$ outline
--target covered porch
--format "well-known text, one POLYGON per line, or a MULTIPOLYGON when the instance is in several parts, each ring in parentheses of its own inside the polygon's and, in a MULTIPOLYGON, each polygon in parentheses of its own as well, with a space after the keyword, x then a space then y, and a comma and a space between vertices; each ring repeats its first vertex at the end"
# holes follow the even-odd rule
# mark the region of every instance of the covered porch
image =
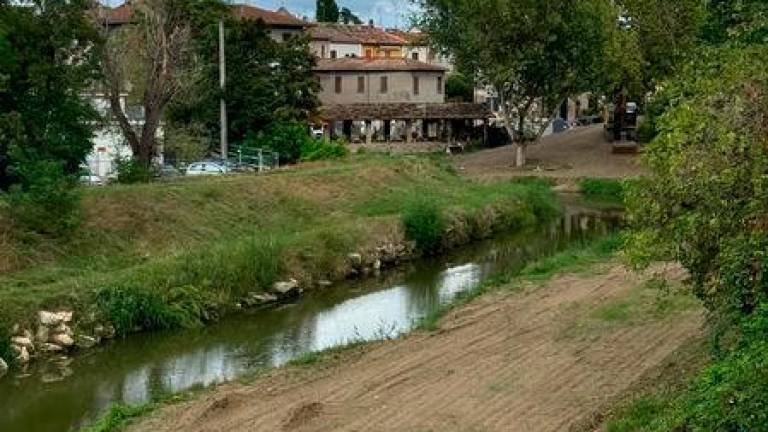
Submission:
POLYGON ((488 124, 492 114, 483 104, 457 103, 425 104, 399 103, 384 103, 382 104, 355 104, 322 106, 321 111, 326 139, 343 138, 350 143, 362 144, 391 143, 399 142, 404 143, 444 143, 448 144, 477 142, 488 143, 488 124))

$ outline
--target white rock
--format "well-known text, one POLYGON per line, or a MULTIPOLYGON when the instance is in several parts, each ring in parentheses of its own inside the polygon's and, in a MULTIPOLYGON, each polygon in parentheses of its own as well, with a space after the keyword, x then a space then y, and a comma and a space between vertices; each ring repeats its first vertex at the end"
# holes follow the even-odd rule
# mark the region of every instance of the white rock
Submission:
POLYGON ((75 342, 71 336, 65 333, 59 333, 51 336, 50 338, 50 342, 57 345, 64 347, 71 347, 75 342))
POLYGON ((62 346, 51 343, 43 343, 40 348, 44 352, 59 352, 63 351, 63 350, 62 346))
POLYGON ((322 288, 326 288, 332 286, 332 282, 328 280, 322 280, 318 281, 318 286, 322 288))
POLYGON ((76 342, 78 347, 84 349, 92 348, 94 346, 98 343, 97 339, 93 337, 85 335, 78 335, 77 338, 77 342, 76 342))
POLYGON ((63 322, 62 322, 53 329, 53 333, 68 334, 66 335, 72 336, 72 331, 70 327, 68 326, 63 322))
POLYGON ((8 366, 6 362, 1 358, 0 359, 0 378, 4 376, 6 374, 8 370, 8 366))
POLYGON ((45 311, 39 311, 39 323, 44 326, 49 327, 55 327, 63 322, 63 317, 56 313, 45 311))
POLYGON ((358 253, 350 253, 348 256, 349 261, 351 262, 353 266, 358 267, 362 266, 363 260, 362 255, 358 253))
POLYGON ((298 289, 299 285, 298 281, 294 279, 286 282, 276 282, 273 287, 274 291, 280 294, 285 295, 292 293, 298 289))
POLYGON ((21 345, 20 350, 20 351, 16 357, 16 361, 20 364, 25 364, 29 363, 30 359, 30 355, 26 347, 22 346, 21 345))
POLYGON ((33 348, 34 345, 32 340, 26 337, 13 337, 11 340, 12 344, 20 346, 29 349, 33 348))
POLYGON ((374 270, 380 270, 382 266, 382 264, 381 260, 377 259, 374 263, 373 266, 374 270))
POLYGON ((73 312, 71 311, 61 311, 56 313, 59 318, 60 318, 62 322, 66 323, 70 323, 72 321, 73 317, 73 312))
POLYGON ((111 324, 106 326, 102 325, 97 325, 94 329, 94 334, 97 339, 110 339, 115 336, 116 332, 115 328, 111 324))

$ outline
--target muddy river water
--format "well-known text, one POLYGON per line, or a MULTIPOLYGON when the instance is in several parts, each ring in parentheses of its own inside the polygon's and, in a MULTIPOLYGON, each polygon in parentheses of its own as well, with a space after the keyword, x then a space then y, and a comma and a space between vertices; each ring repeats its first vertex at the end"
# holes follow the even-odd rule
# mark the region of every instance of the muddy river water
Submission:
POLYGON ((416 261, 369 279, 345 282, 319 292, 310 293, 292 303, 269 309, 254 310, 227 317, 219 323, 200 329, 135 335, 115 341, 63 361, 34 364, 26 373, 12 373, 0 380, 0 432, 60 432, 76 430, 93 422, 114 403, 141 404, 161 395, 231 380, 257 368, 280 366, 302 354, 356 341, 364 341, 396 336, 411 330, 423 316, 497 274, 519 270, 531 261, 550 255, 573 243, 613 231, 621 221, 618 213, 579 206, 567 206, 565 215, 552 223, 523 233, 504 236, 472 245, 442 257, 416 261))

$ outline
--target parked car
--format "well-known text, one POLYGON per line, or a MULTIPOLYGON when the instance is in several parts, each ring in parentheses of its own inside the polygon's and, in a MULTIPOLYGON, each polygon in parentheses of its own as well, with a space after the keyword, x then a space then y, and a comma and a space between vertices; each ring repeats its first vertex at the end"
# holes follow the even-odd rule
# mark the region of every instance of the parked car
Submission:
POLYGON ((322 126, 313 125, 311 126, 310 127, 310 133, 313 138, 318 139, 322 139, 324 136, 324 130, 322 126))
POLYGON ((190 164, 186 170, 186 176, 212 176, 222 175, 231 171, 226 165, 219 162, 205 161, 190 164))
POLYGON ((79 178, 80 183, 85 186, 103 186, 107 183, 105 181, 102 177, 95 175, 84 175, 79 178))

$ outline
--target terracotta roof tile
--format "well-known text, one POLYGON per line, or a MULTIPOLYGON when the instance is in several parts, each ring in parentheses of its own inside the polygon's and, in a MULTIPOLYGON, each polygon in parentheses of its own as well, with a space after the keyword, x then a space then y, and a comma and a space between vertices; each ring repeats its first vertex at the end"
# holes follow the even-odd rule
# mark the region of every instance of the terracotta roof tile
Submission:
POLYGON ((236 16, 242 19, 262 20, 266 24, 270 26, 280 26, 302 28, 307 26, 306 22, 288 13, 284 9, 278 12, 263 9, 249 5, 241 4, 236 4, 231 6, 231 8, 236 16))
POLYGON ((319 72, 348 71, 426 71, 443 72, 447 69, 441 66, 426 63, 415 60, 402 58, 340 58, 336 59, 318 59, 317 65, 315 66, 314 71, 319 72))
POLYGON ((406 40, 395 34, 391 34, 380 28, 367 25, 356 25, 334 24, 319 23, 311 27, 309 31, 313 39, 318 40, 328 40, 332 42, 345 43, 357 43, 365 45, 383 45, 402 46, 408 43, 406 40))
MULTIPOLYGON (((230 5, 232 11, 235 16, 244 19, 262 20, 267 26, 281 27, 302 28, 307 26, 306 22, 292 15, 283 9, 281 11, 275 12, 248 5, 240 4, 230 5)), ((102 6, 99 12, 100 17, 105 23, 113 25, 129 24, 133 21, 134 7, 130 1, 127 1, 121 5, 113 8, 106 6, 102 6)))

